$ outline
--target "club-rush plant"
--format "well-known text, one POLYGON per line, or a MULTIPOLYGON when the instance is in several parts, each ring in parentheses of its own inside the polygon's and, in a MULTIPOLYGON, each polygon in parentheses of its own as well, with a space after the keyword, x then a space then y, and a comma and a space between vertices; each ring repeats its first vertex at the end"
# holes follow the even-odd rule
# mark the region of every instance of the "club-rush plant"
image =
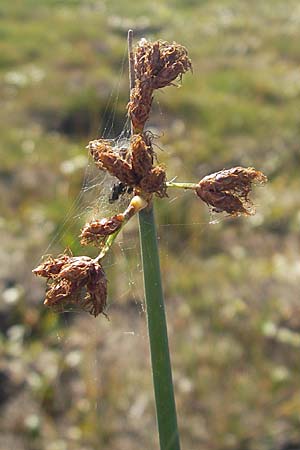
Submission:
POLYGON ((255 208, 249 197, 253 184, 263 184, 268 180, 263 173, 251 167, 236 167, 210 174, 197 183, 182 183, 167 180, 166 168, 157 162, 157 157, 153 147, 153 134, 145 126, 151 112, 151 107, 155 91, 180 82, 184 74, 192 69, 192 64, 185 47, 174 42, 140 40, 133 52, 132 47, 132 32, 129 31, 129 55, 131 79, 130 100, 127 107, 132 126, 132 134, 128 148, 119 147, 117 143, 101 138, 89 142, 87 148, 99 170, 107 172, 118 179, 113 195, 118 196, 124 192, 131 193, 131 199, 128 206, 124 211, 109 217, 96 219, 85 224, 81 231, 80 237, 82 246, 92 245, 100 249, 96 259, 85 256, 74 256, 67 250, 57 257, 48 257, 43 263, 33 270, 34 274, 46 278, 47 282, 46 296, 44 304, 55 311, 61 311, 72 305, 88 312, 95 317, 102 313, 106 317, 107 295, 107 280, 102 263, 119 233, 133 216, 139 212, 140 234, 145 290, 147 317, 160 444, 162 450, 178 450, 180 447, 173 388, 166 322, 153 209, 153 197, 168 198, 168 188, 190 189, 216 213, 224 212, 231 216, 250 215, 255 214, 255 208))

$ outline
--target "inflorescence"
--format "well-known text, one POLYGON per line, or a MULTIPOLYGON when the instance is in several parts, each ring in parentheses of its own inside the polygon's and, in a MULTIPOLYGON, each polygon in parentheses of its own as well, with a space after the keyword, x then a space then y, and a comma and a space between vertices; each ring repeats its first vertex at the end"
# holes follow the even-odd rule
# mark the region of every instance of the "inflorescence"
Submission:
POLYGON ((198 183, 183 183, 167 182, 166 172, 163 166, 155 163, 156 159, 152 143, 152 133, 143 130, 150 114, 154 91, 172 85, 181 80, 183 74, 193 69, 186 48, 178 44, 161 41, 152 42, 142 39, 137 45, 134 56, 134 65, 135 85, 130 94, 130 100, 127 107, 133 130, 129 147, 125 153, 111 145, 110 141, 103 139, 92 140, 87 147, 97 167, 117 178, 121 184, 123 190, 132 193, 132 199, 125 211, 111 217, 93 220, 85 224, 80 233, 81 246, 92 245, 99 248, 99 255, 93 259, 86 256, 75 256, 67 252, 55 258, 51 256, 43 263, 33 270, 34 274, 47 279, 47 289, 44 304, 56 311, 62 311, 69 305, 85 310, 95 317, 101 313, 106 316, 105 310, 107 301, 107 280, 101 262, 102 258, 106 255, 118 234, 126 224, 137 212, 151 204, 153 195, 162 198, 167 196, 167 189, 171 187, 190 189, 215 212, 225 212, 232 216, 253 215, 256 211, 249 197, 253 184, 263 184, 268 180, 263 173, 252 168, 237 167, 214 173, 205 177, 198 183))

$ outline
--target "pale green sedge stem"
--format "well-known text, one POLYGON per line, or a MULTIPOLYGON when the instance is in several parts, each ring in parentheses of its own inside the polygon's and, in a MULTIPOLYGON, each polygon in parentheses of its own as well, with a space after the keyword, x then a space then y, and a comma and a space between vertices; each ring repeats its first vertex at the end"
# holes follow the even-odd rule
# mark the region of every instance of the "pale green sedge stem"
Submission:
POLYGON ((195 190, 200 186, 196 183, 180 182, 179 183, 170 181, 168 182, 166 182, 166 186, 169 187, 179 188, 184 189, 188 189, 195 190))
POLYGON ((94 259, 94 262, 97 262, 103 258, 107 253, 110 249, 114 242, 116 238, 124 226, 126 222, 124 222, 122 226, 122 227, 112 234, 108 236, 108 237, 105 242, 105 244, 98 256, 94 259))

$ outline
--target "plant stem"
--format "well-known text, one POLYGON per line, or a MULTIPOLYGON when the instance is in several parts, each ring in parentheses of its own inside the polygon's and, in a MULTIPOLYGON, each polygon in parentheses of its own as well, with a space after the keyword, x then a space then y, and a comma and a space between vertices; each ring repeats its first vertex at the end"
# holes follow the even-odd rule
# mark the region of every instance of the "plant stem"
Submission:
MULTIPOLYGON (((180 445, 175 402, 170 357, 168 342, 167 326, 165 312, 161 278, 159 256, 153 208, 152 204, 139 212, 139 219, 141 250, 143 267, 144 284, 146 304, 148 330, 155 397, 156 411, 160 445, 160 450, 180 450, 180 445)), ((130 90, 134 87, 134 63, 132 45, 133 32, 129 29, 128 36, 129 70, 130 90)), ((132 130, 132 134, 136 130, 132 130)))
POLYGON ((107 253, 110 249, 114 242, 116 238, 120 232, 122 228, 120 228, 112 234, 108 236, 107 241, 106 239, 105 244, 98 255, 94 260, 96 262, 97 262, 103 258, 107 253))
POLYGON ((172 187, 184 189, 190 189, 194 190, 198 188, 200 186, 196 183, 182 182, 174 182, 170 181, 166 183, 167 187, 172 187))
POLYGON ((159 257, 154 217, 153 208, 152 206, 142 210, 139 214, 140 237, 142 256, 144 280, 145 293, 147 309, 147 321, 150 346, 153 381, 154 385, 157 421, 159 433, 160 447, 161 450, 180 450, 180 445, 173 385, 168 341, 167 328, 161 279, 159 257))

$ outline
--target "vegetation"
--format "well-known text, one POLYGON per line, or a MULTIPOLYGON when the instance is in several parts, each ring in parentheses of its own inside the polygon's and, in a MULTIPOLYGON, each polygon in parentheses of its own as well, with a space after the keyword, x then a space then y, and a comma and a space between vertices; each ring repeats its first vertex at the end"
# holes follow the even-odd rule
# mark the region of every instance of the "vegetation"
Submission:
POLYGON ((98 448, 151 449, 157 446, 142 291, 136 245, 137 223, 124 231, 105 269, 109 274, 109 321, 78 314, 55 315, 42 307, 43 287, 30 273, 54 237, 50 250, 53 254, 68 246, 77 251, 78 220, 70 220, 84 209, 78 198, 87 161, 85 146, 90 139, 104 132, 115 138, 122 130, 126 119, 123 108, 128 99, 126 32, 132 26, 139 37, 173 39, 186 46, 193 61, 193 75, 186 75, 184 88, 173 94, 160 92, 149 126, 159 134, 158 161, 167 163, 169 180, 180 174, 180 179, 197 181, 208 173, 238 165, 258 167, 266 173, 271 183, 263 190, 256 190, 257 215, 249 219, 225 219, 211 226, 208 211, 192 196, 183 192, 157 204, 161 254, 179 423, 183 449, 266 450, 289 448, 299 443, 299 349, 300 345, 298 288, 299 266, 299 106, 300 87, 299 8, 297 0, 240 2, 236 0, 136 2, 31 0, 11 2, 3 0, 0 7, 1 25, 0 83, 2 103, 0 124, 1 136, 1 274, 2 300, 0 305, 1 347, 1 439, 0 448, 60 450, 68 448, 86 450, 98 448))

